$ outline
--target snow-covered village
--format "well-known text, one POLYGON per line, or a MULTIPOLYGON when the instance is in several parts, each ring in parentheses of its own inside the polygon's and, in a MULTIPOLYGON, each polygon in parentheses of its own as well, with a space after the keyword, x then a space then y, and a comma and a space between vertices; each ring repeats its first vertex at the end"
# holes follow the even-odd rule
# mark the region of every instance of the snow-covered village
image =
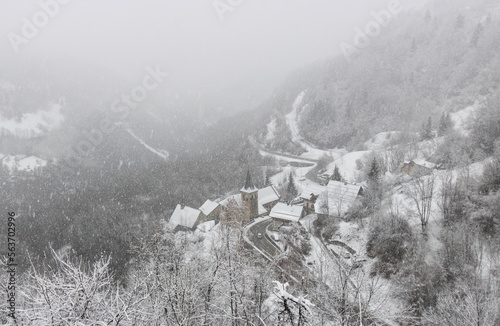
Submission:
POLYGON ((0 32, 4 35, 0 61, 0 222, 1 325, 318 326, 500 326, 500 19, 500 0, 360 0, 355 3, 312 0, 173 2, 123 0, 74 2, 55 0, 0 3, 0 32))

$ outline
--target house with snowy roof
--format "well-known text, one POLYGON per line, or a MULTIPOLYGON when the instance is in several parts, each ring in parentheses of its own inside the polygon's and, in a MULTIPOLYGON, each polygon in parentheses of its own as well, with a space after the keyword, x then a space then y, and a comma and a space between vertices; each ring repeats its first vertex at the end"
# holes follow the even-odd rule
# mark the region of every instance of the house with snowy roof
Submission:
POLYGON ((206 200, 205 202, 199 209, 207 218, 207 220, 213 220, 217 222, 219 221, 219 218, 221 210, 221 205, 218 203, 210 200, 206 200))
POLYGON ((334 216, 343 217, 360 197, 363 192, 363 187, 360 185, 347 183, 331 180, 328 184, 325 192, 318 197, 315 207, 315 212, 320 216, 334 216))
POLYGON ((316 183, 312 183, 312 182, 307 185, 299 196, 303 201, 303 207, 307 214, 315 213, 316 209, 315 206, 318 199, 320 195, 326 191, 326 187, 318 184, 316 183))
POLYGON ((271 210, 280 200, 280 196, 276 189, 272 186, 259 189, 254 186, 249 170, 247 174, 244 187, 241 189, 239 194, 232 195, 227 197, 218 203, 210 200, 208 200, 198 209, 191 208, 178 205, 171 217, 169 222, 174 228, 195 229, 197 225, 206 221, 212 221, 219 222, 222 217, 241 220, 242 222, 247 223, 258 217, 267 215, 271 210))
POLYGON ((434 169, 436 168, 436 164, 426 161, 422 159, 413 159, 415 160, 405 161, 402 168, 402 174, 405 174, 413 177, 431 174, 434 169))
POLYGON ((304 215, 304 209, 302 205, 288 205, 287 203, 283 203, 279 202, 272 209, 269 215, 272 218, 275 225, 280 224, 284 224, 297 223, 304 215))
POLYGON ((174 230, 194 230, 201 223, 206 222, 207 218, 204 213, 197 209, 192 208, 187 206, 183 207, 182 205, 178 204, 171 217, 169 223, 174 230))

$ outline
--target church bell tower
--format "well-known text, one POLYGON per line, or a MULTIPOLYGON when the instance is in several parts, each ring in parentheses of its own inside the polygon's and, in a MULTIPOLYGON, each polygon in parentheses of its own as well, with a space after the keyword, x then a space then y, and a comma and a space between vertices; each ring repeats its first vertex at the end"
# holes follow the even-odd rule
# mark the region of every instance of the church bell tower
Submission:
POLYGON ((244 216, 245 222, 249 222, 257 217, 258 217, 258 189, 254 185, 251 179, 250 171, 247 171, 245 186, 240 190, 242 203, 242 207, 244 212, 244 216))

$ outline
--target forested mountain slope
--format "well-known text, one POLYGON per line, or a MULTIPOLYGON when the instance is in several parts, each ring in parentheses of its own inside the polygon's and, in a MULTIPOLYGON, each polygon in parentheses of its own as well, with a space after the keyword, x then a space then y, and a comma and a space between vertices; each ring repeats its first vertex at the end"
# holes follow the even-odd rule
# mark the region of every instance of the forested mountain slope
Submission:
MULTIPOLYGON (((294 99, 302 90, 307 90, 299 120, 302 136, 314 143, 329 148, 349 146, 354 148, 379 132, 390 130, 419 131, 420 125, 431 117, 436 126, 442 113, 458 111, 476 102, 482 102, 499 92, 500 72, 500 17, 489 12, 488 1, 441 1, 431 3, 421 10, 402 13, 387 27, 383 29, 378 37, 369 37, 370 44, 348 58, 338 57, 297 72, 287 81, 287 86, 277 93, 269 104, 273 110, 284 113, 290 111, 294 99)), ((286 141, 281 141, 277 146, 283 146, 286 141)))

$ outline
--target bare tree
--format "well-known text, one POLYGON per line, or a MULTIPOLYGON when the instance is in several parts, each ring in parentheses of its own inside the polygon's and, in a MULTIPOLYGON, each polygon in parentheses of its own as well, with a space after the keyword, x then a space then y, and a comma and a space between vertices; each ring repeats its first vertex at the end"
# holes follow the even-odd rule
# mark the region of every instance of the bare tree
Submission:
POLYGON ((429 176, 422 176, 413 180, 407 188, 406 194, 411 198, 417 208, 417 212, 421 222, 422 232, 426 237, 427 234, 428 224, 431 214, 432 205, 434 190, 434 185, 435 177, 433 174, 429 176))
POLYGON ((306 297, 297 297, 289 293, 287 289, 288 287, 288 283, 283 284, 275 280, 276 287, 275 287, 274 293, 278 299, 279 310, 278 315, 278 320, 280 325, 303 326, 310 325, 310 318, 312 314, 311 309, 313 305, 306 297))
POLYGON ((20 318, 26 325, 102 325, 141 324, 141 320, 144 313, 142 304, 146 299, 139 290, 144 284, 144 278, 139 282, 130 286, 127 290, 115 283, 109 270, 110 259, 103 257, 91 266, 87 266, 80 260, 75 263, 60 257, 52 249, 52 255, 57 265, 56 269, 50 269, 44 274, 39 273, 33 265, 26 281, 24 281, 20 295, 21 301, 20 318))
POLYGON ((500 320, 500 309, 499 311, 500 302, 497 291, 493 291, 486 286, 478 278, 472 284, 464 282, 460 282, 455 288, 442 294, 438 298, 438 303, 435 309, 432 310, 424 315, 423 325, 430 326, 467 326, 471 325, 484 326, 492 326, 497 325, 500 320))

